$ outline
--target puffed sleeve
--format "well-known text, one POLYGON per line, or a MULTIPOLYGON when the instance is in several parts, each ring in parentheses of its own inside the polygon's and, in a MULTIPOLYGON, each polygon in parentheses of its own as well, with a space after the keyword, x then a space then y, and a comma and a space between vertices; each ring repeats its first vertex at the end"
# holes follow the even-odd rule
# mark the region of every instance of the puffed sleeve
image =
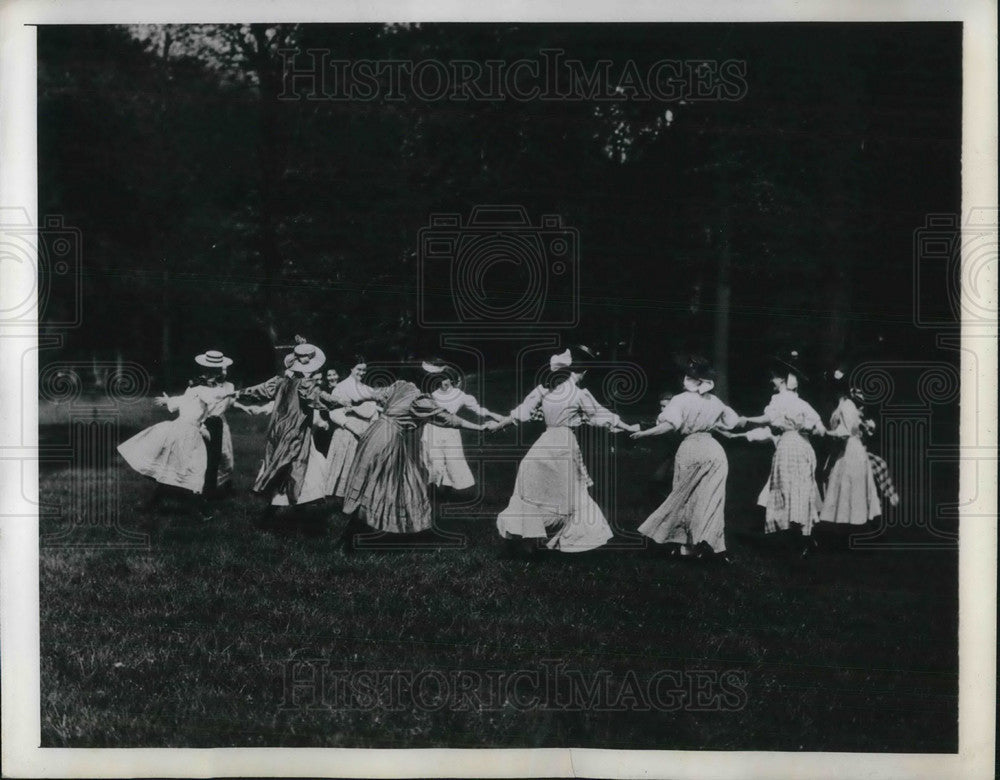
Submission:
POLYGON ((482 417, 488 415, 488 411, 480 405, 475 397, 467 393, 463 393, 461 400, 462 406, 468 409, 472 412, 482 417))
POLYGON ((799 399, 800 403, 800 410, 798 415, 801 427, 801 430, 816 432, 825 431, 821 418, 814 408, 806 401, 799 399))
POLYGON ((456 428, 463 427, 464 421, 460 418, 448 412, 438 405, 430 395, 422 394, 415 398, 411 404, 410 411, 415 418, 446 427, 452 427, 456 428))
POLYGON ((621 426, 621 420, 618 414, 612 412, 599 404, 588 389, 580 389, 578 396, 578 402, 581 410, 586 417, 588 424, 597 427, 608 427, 612 428, 621 426))
POLYGON ((722 430, 730 430, 734 428, 738 425, 740 418, 739 414, 735 412, 732 408, 726 405, 720 400, 721 409, 715 427, 722 430))
POLYGON ((782 411, 781 407, 780 394, 774 394, 765 408, 762 415, 767 418, 768 422, 772 422, 781 415, 782 411))
POLYGON ((260 402, 266 402, 274 399, 282 377, 276 376, 260 384, 245 388, 238 393, 237 400, 243 401, 260 402))
POLYGON ((513 419, 522 422, 529 420, 532 413, 542 401, 543 393, 541 386, 537 386, 524 400, 520 405, 512 409, 509 416, 513 419))
POLYGON ((685 394, 678 394, 671 398, 657 417, 657 425, 668 424, 676 431, 682 427, 684 415, 684 407, 686 402, 686 398, 685 394))

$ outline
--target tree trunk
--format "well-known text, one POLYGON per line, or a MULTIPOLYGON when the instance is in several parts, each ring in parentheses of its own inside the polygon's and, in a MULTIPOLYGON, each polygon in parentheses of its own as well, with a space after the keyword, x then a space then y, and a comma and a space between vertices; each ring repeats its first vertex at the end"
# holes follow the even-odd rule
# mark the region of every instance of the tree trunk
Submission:
POLYGON ((267 25, 255 24, 250 26, 255 40, 257 57, 256 67, 259 81, 259 139, 258 143, 259 201, 259 224, 258 247, 262 265, 263 279, 260 294, 262 323, 270 338, 272 348, 278 342, 273 307, 274 290, 282 267, 277 231, 277 192, 280 178, 279 163, 277 104, 278 87, 280 80, 275 69, 266 35, 267 25))

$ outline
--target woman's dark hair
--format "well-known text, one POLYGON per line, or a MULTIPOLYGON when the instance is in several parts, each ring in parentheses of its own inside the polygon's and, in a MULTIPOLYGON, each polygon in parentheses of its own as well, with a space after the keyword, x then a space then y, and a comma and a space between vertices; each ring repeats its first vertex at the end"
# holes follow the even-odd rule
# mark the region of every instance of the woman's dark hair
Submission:
POLYGON ((203 386, 208 386, 210 381, 208 376, 204 373, 195 376, 188 380, 188 387, 203 386))
POLYGON ((572 368, 559 368, 555 370, 547 370, 545 376, 543 384, 547 389, 552 390, 560 386, 568 380, 573 372, 572 368))

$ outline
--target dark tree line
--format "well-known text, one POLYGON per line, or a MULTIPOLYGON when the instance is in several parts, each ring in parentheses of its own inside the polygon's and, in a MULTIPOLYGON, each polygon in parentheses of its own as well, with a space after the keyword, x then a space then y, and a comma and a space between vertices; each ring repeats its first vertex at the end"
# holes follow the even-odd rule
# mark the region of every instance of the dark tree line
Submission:
POLYGON ((254 25, 156 28, 60 27, 39 30, 40 214, 61 214, 83 233, 84 327, 67 334, 62 356, 123 355, 150 365, 163 381, 176 380, 190 356, 211 343, 236 354, 249 373, 271 370, 275 347, 300 332, 322 344, 339 364, 358 352, 396 358, 436 350, 438 332, 419 327, 418 231, 438 212, 468 214, 477 203, 522 203, 531 215, 556 214, 580 232, 581 324, 568 339, 596 344, 607 357, 666 367, 672 354, 693 350, 713 355, 725 375, 756 380, 762 355, 795 345, 818 363, 851 354, 881 338, 899 353, 920 354, 928 338, 912 328, 912 234, 926 215, 958 209, 960 28, 936 25, 254 25), (364 101, 278 99, 286 90, 284 48, 324 49, 335 59, 474 60, 532 58, 552 46, 585 63, 635 61, 640 72, 659 59, 745 61, 747 94, 736 101, 423 101, 413 95, 364 101))

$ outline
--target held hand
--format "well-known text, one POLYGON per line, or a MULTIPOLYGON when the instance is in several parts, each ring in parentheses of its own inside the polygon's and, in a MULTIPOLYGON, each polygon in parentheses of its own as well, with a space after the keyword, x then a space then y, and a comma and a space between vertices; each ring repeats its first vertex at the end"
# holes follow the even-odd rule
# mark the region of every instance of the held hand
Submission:
POLYGON ((321 430, 329 430, 330 426, 329 422, 325 420, 321 419, 314 423, 314 427, 321 430))
MULTIPOLYGON (((645 432, 640 430, 636 430, 630 434, 630 438, 634 440, 646 437, 648 434, 645 432)), ((638 425, 635 426, 638 428, 638 425)))
POLYGON ((160 396, 153 399, 154 404, 158 406, 166 406, 168 402, 168 397, 164 391, 160 396))
POLYGON ((491 432, 501 429, 501 424, 495 420, 491 420, 481 426, 481 430, 485 430, 491 432))

